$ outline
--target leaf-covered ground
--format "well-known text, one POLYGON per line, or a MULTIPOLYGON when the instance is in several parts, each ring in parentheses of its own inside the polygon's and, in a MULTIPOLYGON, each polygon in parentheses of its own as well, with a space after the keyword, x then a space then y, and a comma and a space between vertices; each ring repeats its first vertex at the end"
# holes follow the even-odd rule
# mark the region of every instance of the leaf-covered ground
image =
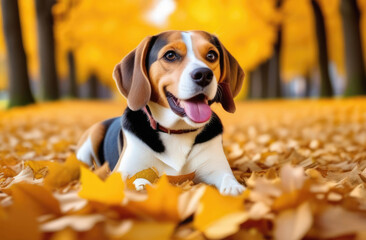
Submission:
MULTIPOLYGON (((281 240, 304 239, 366 239, 366 99, 359 98, 346 100, 311 100, 254 102, 238 103, 235 115, 228 114, 216 108, 225 125, 224 146, 229 161, 238 180, 247 186, 247 191, 237 197, 222 196, 212 187, 202 184, 194 185, 191 181, 172 186, 164 175, 144 192, 127 191, 119 173, 110 173, 107 165, 91 170, 76 159, 74 153, 77 140, 86 128, 98 121, 121 114, 125 104, 114 102, 86 102, 70 101, 42 104, 0 112, 0 239, 56 239, 177 239, 276 239, 281 240)), ((147 170, 142 175, 151 177, 152 173, 147 170)))

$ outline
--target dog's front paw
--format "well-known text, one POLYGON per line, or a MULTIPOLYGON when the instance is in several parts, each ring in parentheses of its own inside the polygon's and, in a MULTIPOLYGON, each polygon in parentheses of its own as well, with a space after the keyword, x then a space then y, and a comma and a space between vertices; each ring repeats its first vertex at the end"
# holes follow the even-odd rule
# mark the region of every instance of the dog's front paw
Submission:
POLYGON ((220 193, 224 195, 231 195, 233 196, 241 194, 245 189, 245 187, 239 183, 237 181, 234 177, 230 175, 226 175, 223 179, 220 188, 220 193))
POLYGON ((145 189, 145 185, 151 185, 151 182, 146 179, 142 178, 138 178, 132 183, 135 185, 135 189, 138 191, 144 190, 145 189))

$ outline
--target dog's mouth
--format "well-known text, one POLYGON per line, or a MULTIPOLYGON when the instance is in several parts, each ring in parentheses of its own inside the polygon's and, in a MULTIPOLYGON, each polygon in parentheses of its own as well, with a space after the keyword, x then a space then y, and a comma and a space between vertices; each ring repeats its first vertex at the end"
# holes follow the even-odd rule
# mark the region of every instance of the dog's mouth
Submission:
POLYGON ((190 120, 196 123, 202 123, 207 121, 210 119, 212 112, 207 98, 204 94, 200 94, 193 97, 189 99, 183 100, 184 99, 179 99, 176 97, 171 93, 167 91, 166 92, 166 96, 171 109, 174 112, 178 115, 182 117, 183 117, 187 116, 190 120))

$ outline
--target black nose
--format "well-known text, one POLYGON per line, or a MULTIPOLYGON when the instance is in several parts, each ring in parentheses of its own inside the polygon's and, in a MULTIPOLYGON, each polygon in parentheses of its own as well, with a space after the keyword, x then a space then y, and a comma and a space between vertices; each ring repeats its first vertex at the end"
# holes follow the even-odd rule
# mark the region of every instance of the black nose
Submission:
POLYGON ((203 87, 207 86, 212 81, 213 77, 213 73, 211 69, 207 68, 197 68, 191 72, 191 76, 194 82, 199 85, 203 87))

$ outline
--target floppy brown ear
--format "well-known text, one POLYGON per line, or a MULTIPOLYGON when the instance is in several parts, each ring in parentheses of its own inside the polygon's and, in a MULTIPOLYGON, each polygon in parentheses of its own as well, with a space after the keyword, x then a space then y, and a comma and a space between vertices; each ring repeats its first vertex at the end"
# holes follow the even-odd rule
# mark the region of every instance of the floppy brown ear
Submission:
POLYGON ((233 113, 236 109, 234 101, 234 97, 238 95, 243 84, 245 74, 236 59, 232 56, 218 39, 215 35, 213 38, 216 45, 220 53, 220 64, 221 76, 219 82, 219 87, 221 90, 222 95, 219 101, 223 107, 227 112, 233 113))
POLYGON ((131 110, 135 111, 141 109, 147 104, 150 99, 151 95, 151 86, 149 81, 147 72, 146 67, 146 57, 148 52, 149 44, 152 38, 153 37, 146 37, 137 47, 137 48, 124 57, 121 62, 116 65, 113 72, 113 77, 119 90, 127 99, 128 106, 131 110))

